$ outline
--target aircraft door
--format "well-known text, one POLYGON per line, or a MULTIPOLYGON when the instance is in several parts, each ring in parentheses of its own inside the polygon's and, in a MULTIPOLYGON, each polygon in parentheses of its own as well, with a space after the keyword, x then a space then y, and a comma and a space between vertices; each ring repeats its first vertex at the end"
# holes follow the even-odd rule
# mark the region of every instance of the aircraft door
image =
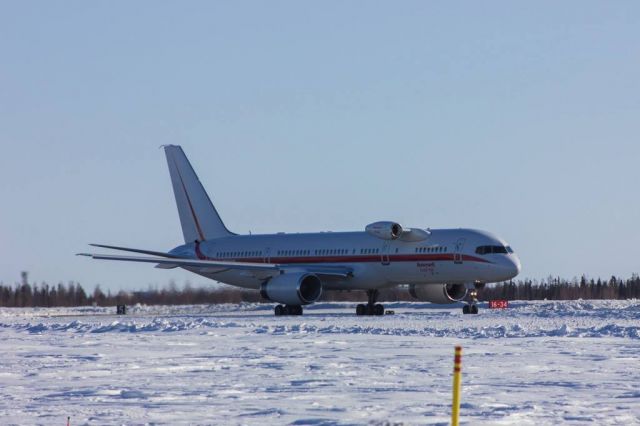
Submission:
POLYGON ((459 238, 455 244, 454 257, 454 264, 463 264, 463 248, 466 240, 463 238, 459 238))
POLYGON ((388 265, 390 264, 389 253, 391 249, 391 242, 389 241, 385 241, 381 250, 381 264, 384 265, 388 265))
POLYGON ((270 263, 270 247, 266 247, 264 251, 264 263, 270 263))

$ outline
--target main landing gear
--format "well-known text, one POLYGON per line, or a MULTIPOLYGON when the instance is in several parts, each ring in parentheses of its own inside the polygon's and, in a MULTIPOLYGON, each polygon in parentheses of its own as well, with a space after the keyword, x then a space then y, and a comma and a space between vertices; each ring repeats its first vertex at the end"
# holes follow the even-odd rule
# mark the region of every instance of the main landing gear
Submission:
POLYGON ((301 315, 303 314, 303 310, 302 306, 298 305, 277 305, 274 310, 275 314, 275 316, 296 315, 301 315))
POLYGON ((463 314, 478 314, 478 310, 477 301, 478 303, 477 294, 477 289, 473 288, 469 293, 470 302, 464 306, 463 307, 463 314))
POLYGON ((375 290, 367 290, 368 304, 358 304, 356 308, 356 313, 358 316, 365 315, 371 316, 372 315, 384 315, 384 306, 381 304, 377 304, 376 302, 379 292, 375 290))

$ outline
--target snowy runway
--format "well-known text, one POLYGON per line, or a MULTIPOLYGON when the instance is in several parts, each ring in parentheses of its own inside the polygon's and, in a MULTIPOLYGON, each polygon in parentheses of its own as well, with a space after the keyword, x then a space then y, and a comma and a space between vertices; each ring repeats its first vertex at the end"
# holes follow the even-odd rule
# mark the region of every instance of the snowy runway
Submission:
POLYGON ((463 345, 463 374, 462 421, 468 424, 640 424, 640 301, 589 301, 518 303, 506 311, 481 310, 480 316, 463 316, 459 308, 444 308, 426 304, 387 304, 397 315, 381 317, 355 317, 352 304, 325 304, 307 308, 303 317, 274 317, 270 305, 236 305, 133 308, 128 316, 109 315, 115 308, 0 309, 0 424, 64 424, 70 415, 72 424, 300 424, 448 424, 450 411, 453 346, 463 345))

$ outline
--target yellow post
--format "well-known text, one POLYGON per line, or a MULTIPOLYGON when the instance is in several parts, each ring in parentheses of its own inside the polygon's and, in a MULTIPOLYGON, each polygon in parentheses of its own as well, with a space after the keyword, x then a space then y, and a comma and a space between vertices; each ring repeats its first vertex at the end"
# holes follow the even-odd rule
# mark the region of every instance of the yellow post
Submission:
POLYGON ((453 399, 452 404, 451 425, 453 426, 459 426, 460 397, 461 389, 461 368, 462 346, 456 346, 455 349, 454 365, 453 388, 453 399))

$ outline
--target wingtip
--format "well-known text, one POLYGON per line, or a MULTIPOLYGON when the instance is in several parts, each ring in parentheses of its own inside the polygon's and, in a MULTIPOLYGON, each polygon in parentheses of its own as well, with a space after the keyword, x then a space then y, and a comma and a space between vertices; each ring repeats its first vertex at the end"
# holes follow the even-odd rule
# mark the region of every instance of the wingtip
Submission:
POLYGON ((76 257, 77 256, 92 257, 92 254, 86 253, 76 253, 76 257))

